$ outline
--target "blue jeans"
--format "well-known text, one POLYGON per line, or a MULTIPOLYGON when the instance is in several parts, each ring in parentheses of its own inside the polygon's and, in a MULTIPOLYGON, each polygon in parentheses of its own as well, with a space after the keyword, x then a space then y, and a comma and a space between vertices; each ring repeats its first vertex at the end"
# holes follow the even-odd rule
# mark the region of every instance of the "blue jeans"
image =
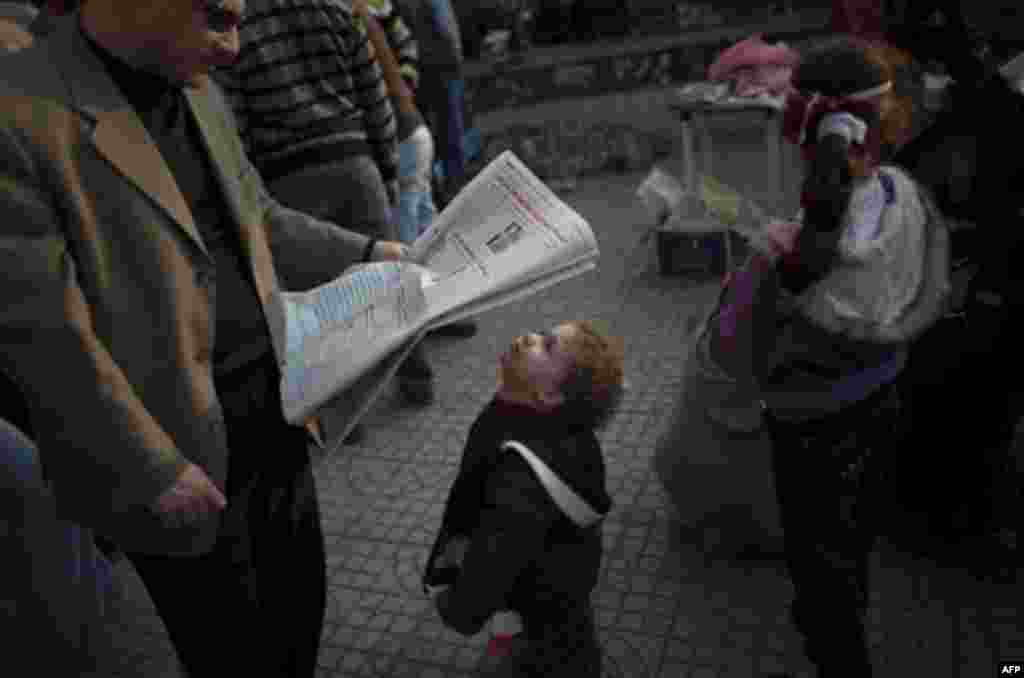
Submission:
POLYGON ((410 244, 431 225, 437 213, 433 198, 431 176, 434 154, 434 144, 432 135, 426 125, 420 125, 408 138, 399 144, 399 167, 398 171, 399 199, 397 215, 399 241, 410 244))
POLYGON ((59 516, 54 498, 46 482, 35 445, 15 427, 0 418, 0 551, 2 555, 4 576, 0 578, 0 637, 5 650, 4 661, 33 668, 34 675, 54 675, 58 667, 68 674, 91 669, 92 648, 90 636, 103 630, 104 603, 114 582, 111 565, 95 546, 90 531, 59 516))

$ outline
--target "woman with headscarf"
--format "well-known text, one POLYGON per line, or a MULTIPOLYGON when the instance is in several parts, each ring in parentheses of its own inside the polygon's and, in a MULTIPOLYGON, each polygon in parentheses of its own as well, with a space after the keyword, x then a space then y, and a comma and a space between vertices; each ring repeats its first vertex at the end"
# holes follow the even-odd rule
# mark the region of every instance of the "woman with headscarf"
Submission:
POLYGON ((824 677, 872 675, 863 622, 868 599, 868 558, 875 536, 866 501, 888 456, 899 454, 900 402, 894 382, 905 366, 908 344, 943 313, 948 295, 948 238, 943 221, 927 195, 905 172, 881 162, 883 147, 905 133, 906 109, 892 91, 892 71, 874 49, 848 39, 824 46, 804 56, 793 74, 796 93, 790 96, 784 120, 784 135, 802 148, 805 161, 801 215, 795 223, 770 223, 758 251, 728 284, 723 310, 708 337, 707 353, 717 365, 746 365, 757 377, 763 392, 766 424, 773 443, 773 470, 784 535, 785 553, 795 592, 791 616, 805 640, 805 651, 824 677))

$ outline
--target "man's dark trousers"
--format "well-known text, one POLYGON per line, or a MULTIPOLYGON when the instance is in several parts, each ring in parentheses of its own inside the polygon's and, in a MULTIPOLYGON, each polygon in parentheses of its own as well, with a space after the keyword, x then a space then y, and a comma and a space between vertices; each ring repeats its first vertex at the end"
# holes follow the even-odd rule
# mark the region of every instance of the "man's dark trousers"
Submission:
POLYGON ((324 543, 305 430, 287 425, 282 416, 278 370, 271 354, 215 382, 225 413, 229 446, 228 505, 214 551, 200 557, 169 557, 128 554, 150 593, 190 678, 258 675, 309 678, 314 676, 326 604, 326 580, 324 543))

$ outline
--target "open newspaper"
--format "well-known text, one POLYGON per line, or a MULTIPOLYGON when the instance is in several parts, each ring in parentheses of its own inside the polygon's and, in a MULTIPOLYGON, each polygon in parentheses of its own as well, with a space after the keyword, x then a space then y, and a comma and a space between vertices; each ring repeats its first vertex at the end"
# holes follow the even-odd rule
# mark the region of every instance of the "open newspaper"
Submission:
POLYGON ((431 329, 509 303, 594 268, 599 252, 596 239, 588 223, 549 189, 512 152, 504 152, 479 173, 438 216, 433 225, 411 247, 408 261, 361 264, 333 281, 304 293, 282 292, 273 300, 270 317, 275 348, 282 370, 282 403, 286 419, 295 425, 307 420, 338 393, 346 392, 342 402, 333 403, 331 417, 339 429, 331 437, 341 440, 362 417, 415 345, 431 329))

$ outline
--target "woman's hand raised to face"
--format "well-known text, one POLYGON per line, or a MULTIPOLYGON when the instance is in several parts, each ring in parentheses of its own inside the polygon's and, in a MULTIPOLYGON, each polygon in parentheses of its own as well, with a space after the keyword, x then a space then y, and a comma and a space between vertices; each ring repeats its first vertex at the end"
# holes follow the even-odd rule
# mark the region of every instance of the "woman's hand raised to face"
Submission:
POLYGON ((765 226, 764 231, 773 253, 772 257, 774 261, 794 251, 797 239, 802 227, 802 223, 795 221, 771 221, 765 226))

